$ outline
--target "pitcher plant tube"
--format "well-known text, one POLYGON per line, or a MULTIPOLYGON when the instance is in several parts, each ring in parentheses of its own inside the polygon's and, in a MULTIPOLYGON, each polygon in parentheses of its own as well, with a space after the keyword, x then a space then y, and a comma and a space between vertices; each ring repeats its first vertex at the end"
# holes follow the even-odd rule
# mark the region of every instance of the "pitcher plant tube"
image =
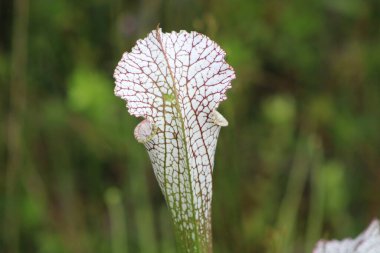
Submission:
POLYGON ((368 228, 355 239, 345 239, 340 241, 336 240, 326 241, 321 239, 317 244, 313 252, 314 253, 380 253, 380 225, 379 220, 375 219, 371 223, 368 228))
POLYGON ((129 113, 137 117, 143 117, 142 121, 135 129, 134 134, 136 139, 146 147, 151 161, 156 178, 164 196, 174 222, 175 232, 180 252, 199 253, 212 252, 211 206, 212 194, 212 175, 214 164, 214 158, 218 135, 222 126, 227 126, 228 122, 216 109, 222 101, 226 99, 225 91, 231 87, 231 82, 235 77, 235 73, 232 67, 226 63, 225 58, 226 53, 213 41, 206 36, 196 32, 188 32, 184 31, 167 33, 163 33, 162 29, 158 27, 144 39, 138 41, 131 51, 124 53, 114 72, 115 84, 115 94, 126 101, 129 113))

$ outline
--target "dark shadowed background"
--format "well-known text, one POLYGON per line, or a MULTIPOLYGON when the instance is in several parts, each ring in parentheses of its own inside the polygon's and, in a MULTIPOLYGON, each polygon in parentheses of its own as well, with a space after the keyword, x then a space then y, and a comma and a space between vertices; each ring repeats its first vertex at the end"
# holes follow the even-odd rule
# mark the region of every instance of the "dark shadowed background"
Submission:
POLYGON ((218 108, 231 124, 222 129, 218 145, 214 174, 213 233, 215 253, 297 253, 310 252, 318 238, 340 238, 355 235, 365 228, 372 218, 380 214, 380 2, 376 0, 253 1, 249 0, 157 0, 130 1, 114 0, 0 0, 0 9, 0 253, 175 253, 175 248, 170 217, 157 184, 145 149, 133 139, 133 130, 140 120, 129 115, 122 100, 113 95, 113 71, 123 52, 131 49, 137 39, 144 37, 159 24, 165 30, 194 30, 206 34, 227 50, 227 60, 235 69, 237 77, 228 93, 228 99, 218 108))

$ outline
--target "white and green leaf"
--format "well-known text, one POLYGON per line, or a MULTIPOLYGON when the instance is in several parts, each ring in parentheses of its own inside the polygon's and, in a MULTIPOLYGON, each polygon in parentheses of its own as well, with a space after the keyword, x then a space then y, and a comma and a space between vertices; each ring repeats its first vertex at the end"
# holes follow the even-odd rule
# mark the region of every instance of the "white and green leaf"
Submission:
POLYGON ((216 109, 221 101, 227 99, 225 94, 235 76, 233 69, 225 61, 225 52, 214 42, 204 35, 194 32, 189 33, 184 31, 168 33, 163 33, 160 28, 153 31, 143 40, 139 40, 129 53, 125 53, 115 70, 114 76, 116 81, 115 94, 127 102, 128 110, 133 116, 145 118, 135 129, 135 136, 138 141, 144 144, 148 151, 156 177, 170 209, 176 228, 176 232, 183 251, 188 252, 211 252, 211 210, 212 188, 212 173, 214 165, 214 156, 218 137, 221 126, 227 126, 228 122, 216 109))

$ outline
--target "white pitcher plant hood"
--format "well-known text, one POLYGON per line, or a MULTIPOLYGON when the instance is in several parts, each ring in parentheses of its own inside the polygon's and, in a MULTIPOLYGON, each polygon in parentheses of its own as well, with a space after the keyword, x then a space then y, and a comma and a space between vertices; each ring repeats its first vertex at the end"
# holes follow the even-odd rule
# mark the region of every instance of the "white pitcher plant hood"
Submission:
POLYGON ((130 114, 144 119, 136 128, 134 133, 137 140, 145 145, 150 157, 156 177, 167 202, 175 224, 177 238, 183 252, 211 252, 211 218, 212 174, 214 163, 214 156, 218 137, 221 126, 227 126, 228 122, 216 109, 221 101, 226 99, 225 91, 231 87, 231 82, 235 77, 234 69, 225 62, 225 52, 214 42, 204 35, 194 32, 182 31, 178 32, 164 33, 158 28, 153 31, 143 40, 138 40, 136 46, 131 51, 125 53, 115 69, 114 76, 116 81, 115 94, 125 100, 130 114))
POLYGON ((364 232, 354 239, 345 239, 341 241, 336 240, 328 241, 320 240, 312 253, 380 253, 380 225, 379 220, 374 220, 364 232))

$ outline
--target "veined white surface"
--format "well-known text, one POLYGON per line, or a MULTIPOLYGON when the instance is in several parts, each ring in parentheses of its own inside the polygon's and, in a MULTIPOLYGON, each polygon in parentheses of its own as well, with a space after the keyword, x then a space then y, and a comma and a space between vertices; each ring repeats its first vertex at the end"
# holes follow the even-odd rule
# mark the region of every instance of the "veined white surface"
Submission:
POLYGON ((148 151, 156 177, 168 204, 178 230, 182 231, 183 236, 182 240, 190 245, 207 244, 211 238, 211 218, 212 174, 214 163, 214 156, 220 127, 228 124, 224 117, 215 111, 221 101, 226 99, 225 91, 231 87, 231 81, 236 77, 233 69, 224 60, 225 52, 214 42, 204 35, 194 32, 182 32, 162 33, 161 29, 153 30, 144 40, 139 40, 129 53, 125 53, 115 70, 114 76, 116 81, 115 94, 127 101, 128 112, 137 117, 142 117, 146 119, 136 127, 135 134, 138 141, 143 142, 148 151))
POLYGON ((379 220, 374 220, 364 232, 354 239, 345 239, 340 241, 336 240, 326 241, 323 240, 319 241, 316 247, 312 253, 380 253, 380 227, 379 220))

